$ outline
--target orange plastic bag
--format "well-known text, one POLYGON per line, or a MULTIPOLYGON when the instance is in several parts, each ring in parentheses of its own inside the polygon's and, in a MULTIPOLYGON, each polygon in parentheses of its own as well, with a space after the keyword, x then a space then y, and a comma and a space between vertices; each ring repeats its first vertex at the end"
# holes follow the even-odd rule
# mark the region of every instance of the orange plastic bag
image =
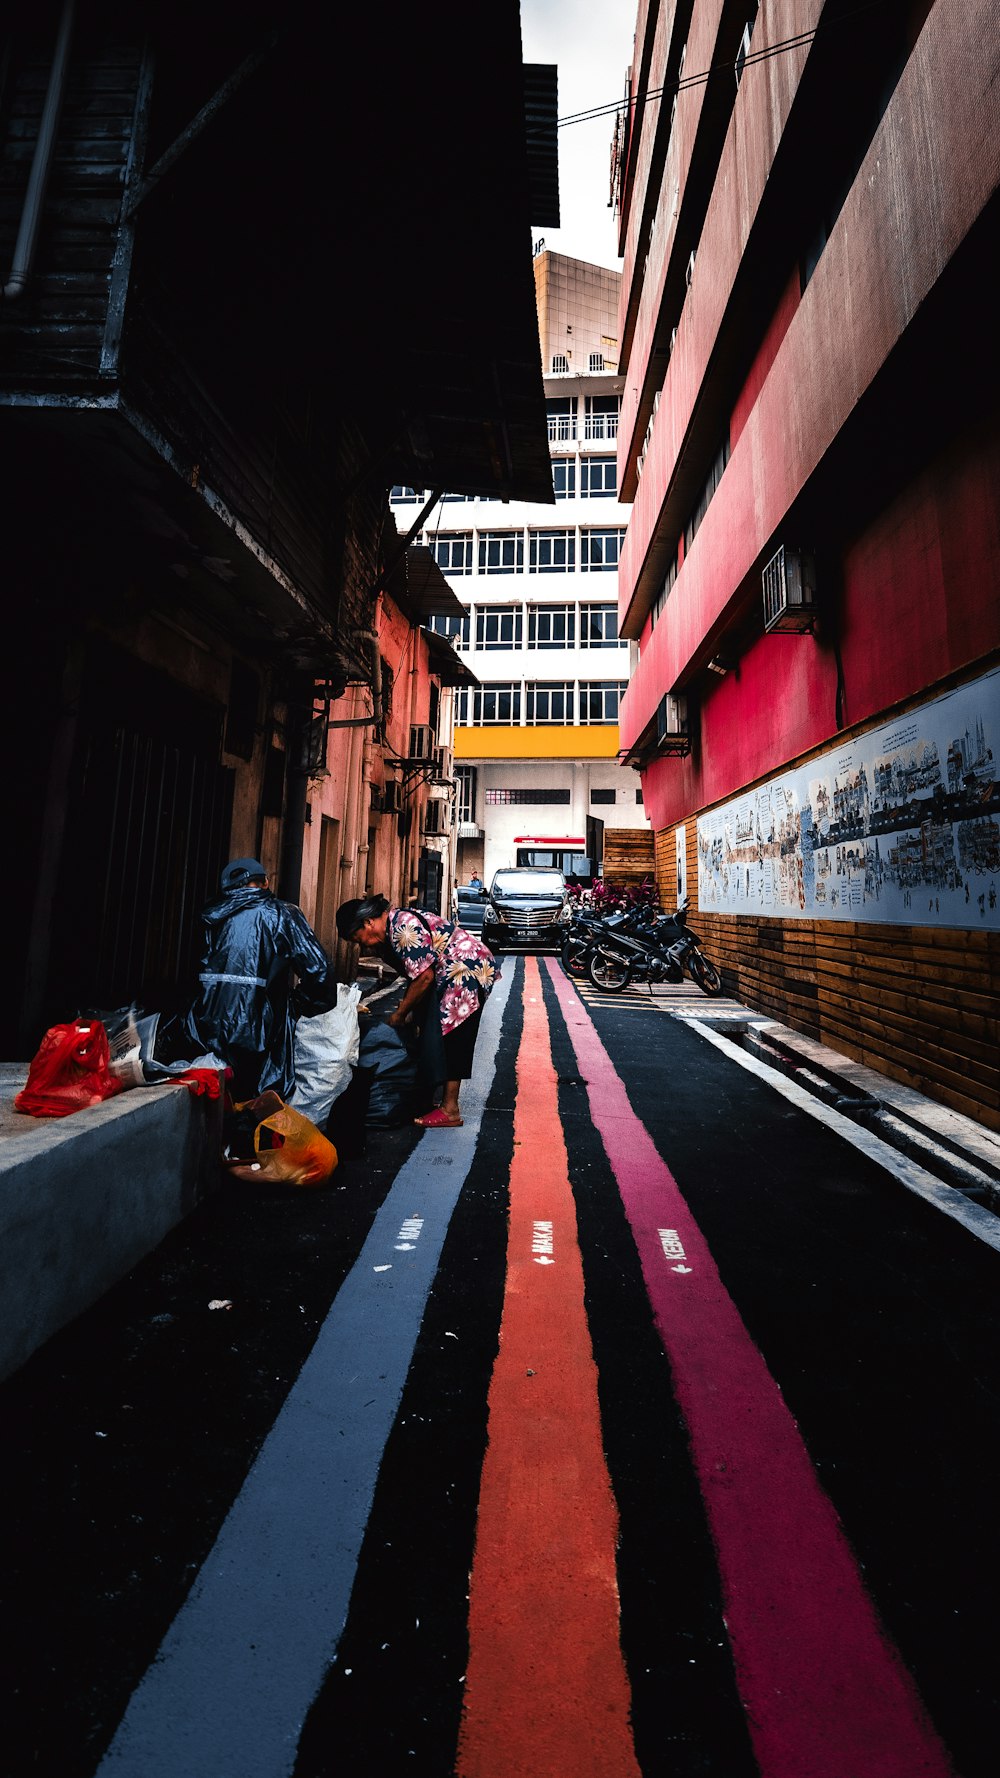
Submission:
POLYGON ((106 1030, 99 1020, 54 1026, 47 1031, 31 1064, 26 1084, 14 1101, 15 1110, 39 1117, 65 1116, 99 1103, 122 1091, 126 1083, 111 1072, 109 1065, 109 1043, 106 1030))
POLYGON ((253 1134, 255 1161, 238 1160, 229 1163, 229 1172, 233 1177, 250 1182, 280 1183, 298 1186, 318 1186, 330 1178, 338 1164, 337 1151, 331 1142, 306 1118, 285 1104, 275 1092, 267 1092, 255 1101, 244 1102, 235 1107, 238 1112, 259 1111, 261 1115, 253 1134))

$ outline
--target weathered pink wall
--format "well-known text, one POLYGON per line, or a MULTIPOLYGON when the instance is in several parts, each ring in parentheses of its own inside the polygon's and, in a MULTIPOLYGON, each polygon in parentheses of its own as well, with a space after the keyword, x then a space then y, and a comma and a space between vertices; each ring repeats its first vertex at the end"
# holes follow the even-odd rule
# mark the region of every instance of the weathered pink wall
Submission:
MULTIPOLYGON (((976 433, 949 450, 882 513, 846 555, 839 625, 846 700, 845 727, 865 721, 1000 647, 1000 424, 988 440, 976 433)), ((820 637, 762 636, 732 674, 705 684, 700 720, 701 749, 687 758, 655 760, 643 776, 644 801, 654 829, 669 826, 754 780, 778 772, 785 762, 818 747, 836 731, 837 664, 831 642, 820 637)), ((667 633, 661 619, 647 647, 641 669, 655 678, 667 633)))

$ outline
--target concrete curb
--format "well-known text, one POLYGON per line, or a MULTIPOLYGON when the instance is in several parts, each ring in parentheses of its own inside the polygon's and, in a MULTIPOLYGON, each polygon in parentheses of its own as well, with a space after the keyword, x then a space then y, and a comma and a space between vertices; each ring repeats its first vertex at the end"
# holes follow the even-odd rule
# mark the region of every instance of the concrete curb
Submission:
POLYGON ((0 1067, 0 1378, 20 1367, 43 1342, 101 1297, 178 1224, 217 1181, 223 1107, 177 1086, 137 1087, 108 1102, 63 1119, 36 1119, 13 1112, 13 1097, 26 1077, 26 1067, 0 1067))

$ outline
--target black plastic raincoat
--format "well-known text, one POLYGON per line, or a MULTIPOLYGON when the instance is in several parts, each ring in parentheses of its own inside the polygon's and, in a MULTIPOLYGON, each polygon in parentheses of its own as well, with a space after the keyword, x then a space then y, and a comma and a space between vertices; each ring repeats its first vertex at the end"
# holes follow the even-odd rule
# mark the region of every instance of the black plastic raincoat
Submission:
POLYGON ((327 1011, 338 1002, 334 967, 299 908, 276 898, 270 891, 245 885, 226 893, 203 910, 204 946, 199 975, 199 995, 185 1018, 187 1033, 200 1052, 211 1052, 233 1068, 232 1094, 235 1101, 252 1098, 271 1088, 286 1100, 294 1084, 292 1044, 295 1014, 327 1011))

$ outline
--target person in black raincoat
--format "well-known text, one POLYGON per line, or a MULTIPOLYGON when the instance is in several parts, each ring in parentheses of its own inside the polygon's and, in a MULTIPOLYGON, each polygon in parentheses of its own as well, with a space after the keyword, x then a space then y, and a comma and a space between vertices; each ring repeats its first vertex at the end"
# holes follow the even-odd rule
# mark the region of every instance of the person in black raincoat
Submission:
POLYGON ((185 1034, 198 1053, 211 1052, 234 1070, 230 1090, 234 1102, 251 1099, 271 1088, 285 1101, 294 1087, 293 1038, 295 1015, 324 1012, 338 1003, 334 967, 299 908, 278 899, 268 888, 266 872, 257 859, 234 859, 221 873, 221 897, 203 909, 204 947, 200 965, 198 996, 184 1019, 185 1034))

